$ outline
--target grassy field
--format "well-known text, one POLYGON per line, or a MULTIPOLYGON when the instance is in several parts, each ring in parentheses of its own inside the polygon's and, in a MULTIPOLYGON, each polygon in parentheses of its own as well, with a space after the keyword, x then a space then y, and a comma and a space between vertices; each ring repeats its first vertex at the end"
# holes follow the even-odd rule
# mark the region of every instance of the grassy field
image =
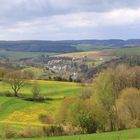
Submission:
MULTIPOLYGON (((35 82, 39 83, 41 91, 41 94, 42 96, 58 98, 63 98, 68 96, 72 96, 78 93, 79 91, 79 85, 77 83, 65 82, 52 81, 38 80, 29 80, 31 81, 27 81, 24 87, 20 91, 20 93, 27 96, 31 96, 31 91, 33 83, 35 82)), ((4 93, 8 93, 11 92, 11 86, 10 88, 9 84, 2 82, 0 82, 0 94, 4 93)))
POLYGON ((114 54, 115 55, 120 56, 124 56, 135 55, 139 55, 140 53, 140 47, 134 47, 130 48, 124 48, 114 49, 107 51, 104 52, 110 52, 114 54))
POLYGON ((69 53, 57 55, 58 56, 62 56, 75 57, 79 57, 85 55, 93 54, 97 54, 101 51, 90 51, 86 52, 81 52, 69 53))
MULTIPOLYGON (((80 87, 79 85, 75 83, 64 82, 46 81, 40 80, 38 81, 37 81, 40 85, 41 91, 42 96, 50 97, 53 99, 51 100, 47 100, 43 102, 35 102, 29 101, 14 97, 10 97, 0 96, 0 132, 5 126, 9 126, 9 125, 17 127, 22 127, 30 125, 31 126, 40 126, 41 124, 38 118, 40 114, 43 114, 51 116, 53 118, 56 112, 64 98, 64 97, 71 96, 75 96, 79 93, 80 87)), ((28 81, 28 82, 24 88, 20 91, 20 94, 30 97, 32 96, 31 93, 32 84, 36 81, 28 81)), ((0 94, 11 92, 11 90, 10 86, 5 83, 1 82, 0 83, 0 94)))
MULTIPOLYGON (((96 134, 87 135, 71 136, 57 137, 41 138, 25 139, 28 140, 140 140, 140 129, 131 129, 133 130, 128 130, 115 132, 111 132, 96 134)), ((16 139, 19 140, 23 140, 21 139, 16 139)))
POLYGON ((98 59, 103 58, 105 61, 105 59, 109 59, 113 56, 112 53, 108 52, 100 51, 87 51, 89 52, 84 52, 70 53, 57 55, 55 56, 65 57, 63 56, 73 58, 73 57, 76 58, 81 58, 86 56, 87 58, 95 60, 98 59))
POLYGON ((6 57, 13 59, 18 59, 27 58, 31 58, 43 55, 50 55, 48 56, 57 55, 54 53, 49 53, 35 52, 16 52, 10 51, 0 50, 0 55, 1 57, 5 57, 8 58, 6 57))
MULTIPOLYGON (((54 117, 57 110, 61 104, 63 100, 62 98, 65 96, 76 96, 79 92, 81 87, 76 83, 63 82, 47 81, 39 80, 38 83, 39 83, 41 87, 42 95, 52 97, 55 99, 53 100, 48 100, 44 102, 33 102, 14 97, 10 97, 0 96, 0 133, 2 133, 7 127, 11 127, 19 130, 19 131, 30 126, 32 126, 35 128, 41 127, 42 125, 38 119, 40 114, 45 114, 54 117)), ((28 139, 28 138, 25 140, 132 140, 131 138, 138 138, 133 140, 138 140, 139 137, 140 139, 140 129, 133 129, 135 130, 131 130, 116 132, 105 133, 97 134, 86 135, 72 136, 55 137, 43 138, 36 138, 28 139)), ((21 93, 26 95, 31 96, 31 88, 34 81, 28 81, 28 83, 21 91, 21 93)), ((0 88, 1 94, 7 91, 11 91, 9 86, 7 84, 0 82, 0 88)), ((17 139, 18 140, 23 140, 25 139, 17 139)), ((15 140, 15 139, 11 139, 11 140, 15 140)))

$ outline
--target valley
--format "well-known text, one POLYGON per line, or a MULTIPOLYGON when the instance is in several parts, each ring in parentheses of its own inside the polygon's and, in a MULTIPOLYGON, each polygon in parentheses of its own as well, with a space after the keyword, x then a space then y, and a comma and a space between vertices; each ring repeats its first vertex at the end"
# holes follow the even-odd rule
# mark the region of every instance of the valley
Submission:
MULTIPOLYGON (((131 47, 125 48, 117 47, 119 48, 104 49, 92 51, 86 51, 69 53, 31 52, 23 52, 3 50, 0 51, 0 80, 1 78, 0 85, 0 138, 10 138, 14 137, 18 140, 18 138, 28 138, 40 140, 42 138, 36 138, 44 135, 44 137, 53 136, 53 138, 50 137, 45 139, 68 139, 72 140, 79 139, 89 139, 93 138, 98 140, 99 138, 114 139, 114 140, 118 137, 128 140, 130 136, 128 134, 131 130, 116 132, 96 134, 85 136, 79 134, 89 133, 84 130, 80 129, 82 124, 78 124, 74 121, 73 112, 71 115, 71 109, 77 109, 76 105, 89 109, 94 102, 89 103, 93 96, 96 88, 94 87, 96 84, 102 88, 102 85, 96 81, 104 71, 114 68, 118 69, 119 65, 124 65, 124 70, 127 65, 135 68, 140 65, 139 52, 140 54, 140 47, 131 47), (17 92, 13 90, 17 87, 13 81, 21 82, 21 86, 17 92), (77 136, 63 137, 56 137, 54 136, 72 135, 76 135, 77 136), (70 124, 69 125, 69 121, 74 123, 74 125, 70 124), (20 75, 21 76, 26 77, 20 79, 20 75), (62 133, 60 129, 64 129, 62 133), (49 131, 55 131, 53 132, 47 132, 49 131), (69 114, 67 117, 67 113, 69 114), (57 129, 59 130, 52 130, 57 129)), ((136 129, 136 138, 139 138, 139 129, 136 129)), ((76 115, 81 112, 76 111, 76 115)), ((85 126, 87 130, 88 132, 88 126, 85 126)), ((112 75, 114 73, 111 71, 112 75)), ((104 132, 108 131, 108 127, 107 130, 104 132)), ((139 82, 138 85, 139 88, 139 82)))

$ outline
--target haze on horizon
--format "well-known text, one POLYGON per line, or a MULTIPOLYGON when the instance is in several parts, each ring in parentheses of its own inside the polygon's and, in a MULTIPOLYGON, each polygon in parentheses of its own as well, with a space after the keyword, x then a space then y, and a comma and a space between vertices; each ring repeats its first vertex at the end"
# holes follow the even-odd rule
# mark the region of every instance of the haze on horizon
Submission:
POLYGON ((109 39, 114 38, 121 39, 140 38, 140 0, 79 0, 0 0, 0 40, 58 40, 93 39, 109 39))

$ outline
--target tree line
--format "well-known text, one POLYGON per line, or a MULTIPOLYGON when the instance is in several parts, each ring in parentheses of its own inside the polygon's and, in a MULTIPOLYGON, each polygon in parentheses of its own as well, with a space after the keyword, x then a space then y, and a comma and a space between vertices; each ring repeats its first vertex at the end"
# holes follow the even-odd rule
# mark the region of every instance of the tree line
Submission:
POLYGON ((121 130, 129 128, 133 128, 140 127, 140 71, 140 66, 131 67, 121 64, 114 68, 110 68, 98 74, 98 75, 94 80, 92 84, 88 85, 83 85, 83 90, 81 95, 77 97, 70 97, 65 99, 56 116, 56 122, 65 126, 70 126, 78 129, 82 133, 90 133, 110 131, 121 130))

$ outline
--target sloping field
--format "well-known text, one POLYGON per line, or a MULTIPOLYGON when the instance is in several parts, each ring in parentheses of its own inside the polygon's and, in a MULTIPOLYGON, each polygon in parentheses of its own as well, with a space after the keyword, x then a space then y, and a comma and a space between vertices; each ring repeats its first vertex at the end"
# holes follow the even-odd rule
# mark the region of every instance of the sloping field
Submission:
MULTIPOLYGON (((87 135, 71 136, 57 137, 41 138, 25 139, 28 140, 140 140, 140 129, 131 129, 133 130, 128 130, 115 132, 111 132, 96 134, 87 135)), ((16 139, 19 140, 24 140, 22 139, 16 139)))
MULTIPOLYGON (((77 94, 78 92, 79 94, 79 85, 77 83, 65 82, 52 81, 38 80, 29 80, 31 81, 27 81, 25 87, 21 89, 20 94, 28 96, 33 96, 30 94, 32 94, 31 92, 33 83, 36 82, 39 84, 41 91, 41 95, 46 97, 63 98, 68 96, 72 96, 77 94)), ((0 94, 8 93, 12 92, 11 88, 7 83, 1 82, 0 83, 0 94)))
MULTIPOLYGON (((80 87, 79 85, 75 83, 64 82, 46 81, 40 80, 38 81, 28 81, 28 82, 24 88, 20 91, 20 94, 25 96, 30 97, 32 96, 31 91, 32 86, 34 82, 38 82, 40 86, 41 90, 41 95, 43 96, 52 98, 52 100, 47 100, 43 102, 35 102, 29 101, 19 98, 14 97, 10 97, 0 96, 0 132, 4 129, 2 128, 9 126, 9 125, 13 127, 14 126, 17 128, 21 128, 25 126, 34 126, 38 127, 43 125, 41 123, 39 120, 39 116, 42 114, 48 115, 52 117, 50 118, 53 118, 56 112, 64 98, 64 97, 71 96, 75 96, 79 93, 80 87)), ((12 92, 12 89, 11 91, 10 86, 2 82, 0 82, 0 95, 5 94, 8 92, 12 92)))
POLYGON ((0 50, 0 56, 3 57, 7 57, 13 59, 17 59, 30 58, 37 57, 43 55, 47 55, 51 56, 57 54, 55 53, 50 53, 36 52, 20 52, 10 51, 0 50))
POLYGON ((53 116, 55 113, 55 112, 59 106, 61 102, 61 100, 45 101, 47 102, 39 103, 35 102, 27 101, 13 97, 14 98, 4 97, 0 97, 0 124, 7 125, 26 125, 37 126, 41 125, 38 118, 40 116, 38 115, 44 114, 53 116))
POLYGON ((103 58, 109 58, 113 56, 112 54, 108 52, 107 54, 107 52, 97 51, 90 51, 88 52, 84 52, 72 53, 57 55, 58 56, 63 57, 78 58, 86 57, 90 59, 98 59, 102 57, 103 58))
POLYGON ((109 52, 115 54, 113 55, 122 56, 137 55, 140 55, 140 47, 133 47, 129 48, 125 48, 113 49, 105 52, 109 52))

